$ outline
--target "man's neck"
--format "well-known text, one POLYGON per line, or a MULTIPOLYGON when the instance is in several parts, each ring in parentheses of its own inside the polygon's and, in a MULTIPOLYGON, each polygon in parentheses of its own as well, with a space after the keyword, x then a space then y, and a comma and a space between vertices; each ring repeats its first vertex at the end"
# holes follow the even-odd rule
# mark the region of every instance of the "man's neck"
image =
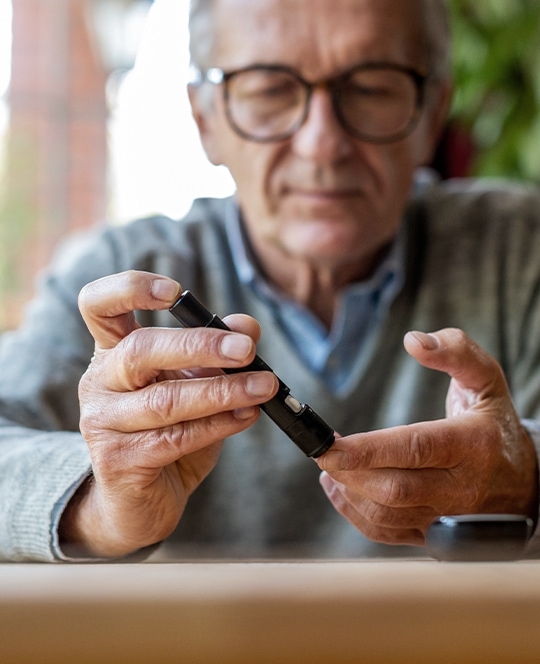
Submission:
POLYGON ((266 244, 263 251, 258 251, 256 246, 251 245, 251 250, 260 272, 266 279, 285 294, 311 311, 330 329, 341 292, 347 285, 368 279, 373 273, 388 251, 388 245, 364 261, 330 267, 311 263, 286 254, 277 247, 266 244))

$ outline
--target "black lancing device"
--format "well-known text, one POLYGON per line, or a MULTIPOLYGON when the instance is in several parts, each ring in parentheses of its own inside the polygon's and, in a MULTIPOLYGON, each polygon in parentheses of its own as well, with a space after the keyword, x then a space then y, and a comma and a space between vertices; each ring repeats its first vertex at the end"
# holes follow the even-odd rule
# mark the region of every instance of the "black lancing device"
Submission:
MULTIPOLYGON (((299 448, 306 456, 316 458, 328 450, 335 440, 334 430, 309 406, 300 402, 290 394, 290 388, 278 377, 279 387, 275 396, 267 402, 259 406, 299 448)), ((219 317, 206 309, 189 290, 185 290, 170 309, 171 314, 186 328, 199 327, 209 327, 227 330, 231 330, 219 317)), ((274 371, 257 355, 249 365, 239 368, 222 368, 224 372, 229 374, 250 371, 274 371)))

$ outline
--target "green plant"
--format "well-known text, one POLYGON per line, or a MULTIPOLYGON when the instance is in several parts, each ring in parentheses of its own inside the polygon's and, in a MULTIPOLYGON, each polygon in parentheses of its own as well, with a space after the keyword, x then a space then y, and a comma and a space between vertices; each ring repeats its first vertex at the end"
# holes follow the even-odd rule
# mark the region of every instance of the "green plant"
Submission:
POLYGON ((448 0, 452 18, 455 95, 451 115, 453 122, 467 129, 477 148, 477 154, 473 166, 473 174, 489 176, 506 176, 540 182, 540 0, 448 0))

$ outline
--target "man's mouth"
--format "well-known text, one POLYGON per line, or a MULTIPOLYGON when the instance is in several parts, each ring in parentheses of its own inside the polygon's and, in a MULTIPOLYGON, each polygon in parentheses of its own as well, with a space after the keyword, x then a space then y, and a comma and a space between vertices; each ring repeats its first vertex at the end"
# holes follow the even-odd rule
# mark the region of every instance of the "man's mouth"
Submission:
POLYGON ((288 195, 300 196, 313 199, 330 200, 337 200, 360 196, 358 189, 331 189, 313 188, 294 187, 287 190, 288 195))

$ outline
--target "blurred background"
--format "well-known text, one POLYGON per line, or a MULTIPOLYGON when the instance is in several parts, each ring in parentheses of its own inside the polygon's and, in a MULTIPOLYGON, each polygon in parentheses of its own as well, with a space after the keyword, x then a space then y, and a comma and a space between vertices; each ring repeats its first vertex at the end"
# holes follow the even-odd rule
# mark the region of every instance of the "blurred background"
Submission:
MULTIPOLYGON (((185 89, 188 72, 187 27, 188 0, 0 0, 0 331, 15 326, 32 291, 36 275, 49 260, 56 244, 69 234, 101 222, 120 223, 139 216, 160 212, 176 217, 184 214, 195 197, 207 195, 225 196, 234 190, 227 170, 211 166, 204 157, 188 107, 185 89)), ((450 121, 433 165, 445 178, 472 175, 511 177, 540 184, 540 1, 534 0, 448 0, 452 15, 456 92, 450 121)))

